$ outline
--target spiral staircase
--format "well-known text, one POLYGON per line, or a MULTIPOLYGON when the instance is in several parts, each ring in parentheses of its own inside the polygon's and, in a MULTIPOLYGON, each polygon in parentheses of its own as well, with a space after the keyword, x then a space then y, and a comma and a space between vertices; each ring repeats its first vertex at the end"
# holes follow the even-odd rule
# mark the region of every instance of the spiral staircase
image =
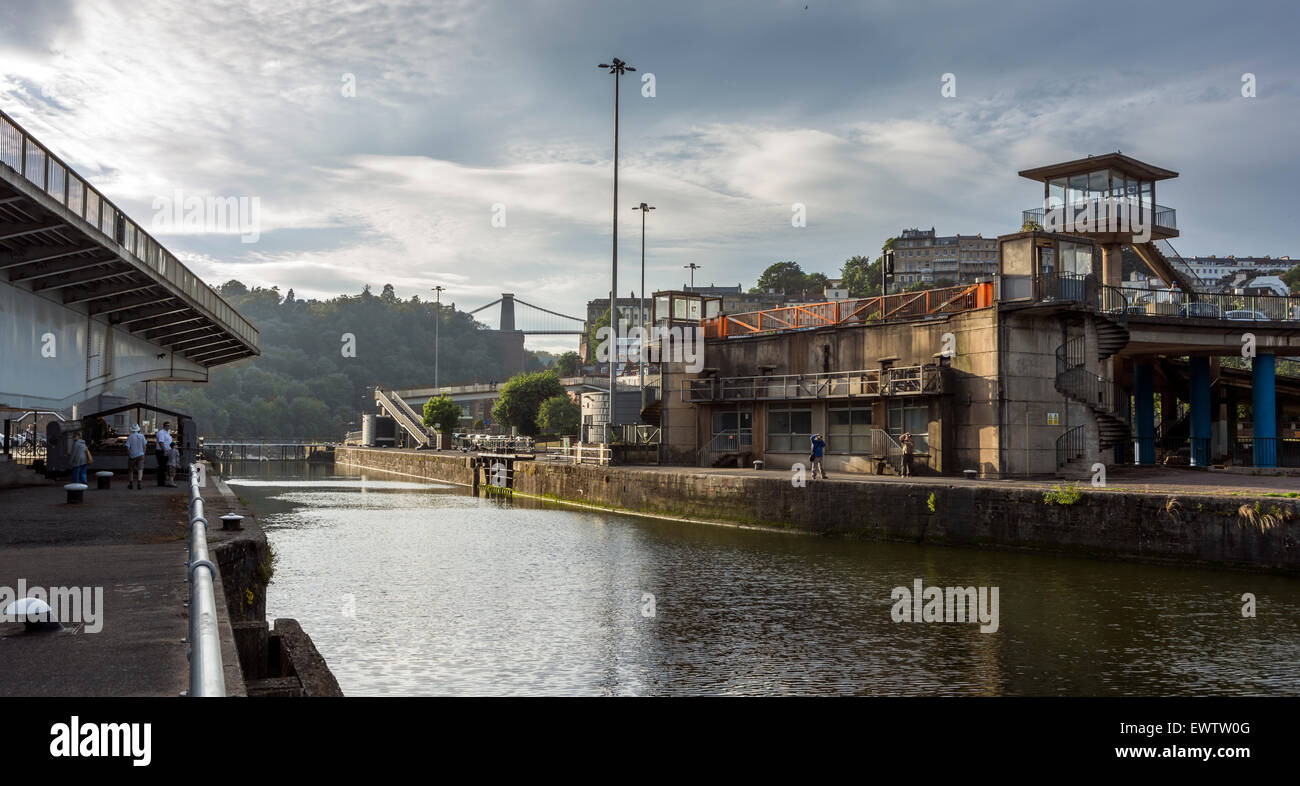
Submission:
MULTIPOLYGON (((1099 448, 1104 451, 1130 439, 1131 427, 1125 415, 1115 406, 1123 393, 1113 381, 1088 370, 1086 336, 1079 336, 1068 340, 1056 349, 1057 372, 1055 382, 1056 390, 1069 398, 1084 404, 1093 414, 1098 426, 1099 448)), ((1118 308, 1094 312, 1098 360, 1103 361, 1115 355, 1130 341, 1126 317, 1126 305, 1121 303, 1118 308)), ((1085 455, 1084 426, 1080 425, 1068 430, 1057 439, 1057 465, 1059 470, 1085 455)))

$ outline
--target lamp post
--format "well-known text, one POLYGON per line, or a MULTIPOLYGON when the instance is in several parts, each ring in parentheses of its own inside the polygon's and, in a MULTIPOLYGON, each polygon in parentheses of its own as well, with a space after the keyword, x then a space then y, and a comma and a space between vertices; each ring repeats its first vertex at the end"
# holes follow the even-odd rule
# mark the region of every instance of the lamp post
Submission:
POLYGON ((683 267, 690 270, 690 288, 694 290, 694 280, 693 282, 694 271, 702 267, 693 262, 683 267))
POLYGON ((642 220, 641 245, 641 296, 639 304, 639 322, 643 328, 642 345, 638 354, 639 368, 639 383, 642 409, 645 407, 645 381, 644 368, 645 360, 644 356, 645 348, 644 326, 645 306, 645 218, 648 211, 657 209, 653 206, 649 206, 646 202, 642 202, 637 206, 631 209, 640 211, 642 220))
POLYGON ((617 238, 618 174, 619 86, 621 77, 625 72, 637 70, 618 58, 613 58, 611 62, 599 64, 598 68, 607 69, 608 73, 615 76, 613 179, 612 250, 610 321, 610 340, 609 409, 607 423, 607 442, 612 441, 615 419, 615 409, 618 343, 617 276, 618 242, 617 238))
POLYGON ((441 317, 440 308, 440 293, 446 289, 442 286, 438 285, 432 288, 436 296, 435 323, 435 389, 439 388, 439 333, 441 317))

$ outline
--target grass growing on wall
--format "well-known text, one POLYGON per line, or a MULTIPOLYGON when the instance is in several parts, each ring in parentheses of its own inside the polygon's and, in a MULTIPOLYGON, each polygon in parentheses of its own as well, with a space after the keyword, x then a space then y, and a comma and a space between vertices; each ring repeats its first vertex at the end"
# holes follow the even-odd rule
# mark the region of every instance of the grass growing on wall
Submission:
POLYGON ((1059 484, 1043 494, 1043 503, 1050 506, 1054 504, 1064 506, 1071 506, 1079 502, 1082 497, 1082 493, 1075 484, 1071 483, 1063 487, 1059 484))

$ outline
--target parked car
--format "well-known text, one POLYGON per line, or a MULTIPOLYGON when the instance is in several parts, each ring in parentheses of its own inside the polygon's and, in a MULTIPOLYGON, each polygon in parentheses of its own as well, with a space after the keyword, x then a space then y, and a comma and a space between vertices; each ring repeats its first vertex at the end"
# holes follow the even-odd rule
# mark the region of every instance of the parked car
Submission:
POLYGON ((1180 307, 1178 313, 1179 317, 1206 318, 1218 319, 1223 318, 1222 311, 1218 305, 1210 303, 1194 302, 1180 307))
POLYGON ((1241 309, 1243 310, 1232 310, 1228 311, 1224 314, 1224 318, 1235 321, 1269 321, 1268 317, 1259 311, 1249 310, 1241 309))

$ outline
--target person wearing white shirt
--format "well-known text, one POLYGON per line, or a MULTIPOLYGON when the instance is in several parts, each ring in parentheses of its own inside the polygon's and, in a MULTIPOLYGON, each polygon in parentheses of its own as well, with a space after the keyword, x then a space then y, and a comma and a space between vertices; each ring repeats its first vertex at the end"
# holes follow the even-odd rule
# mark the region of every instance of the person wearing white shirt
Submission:
POLYGON ((128 454, 128 489, 134 488, 138 491, 142 486, 144 457, 146 448, 146 441, 138 424, 132 424, 131 432, 126 441, 126 446, 128 454))
POLYGON ((162 487, 166 485, 166 471, 168 463, 168 454, 171 448, 173 440, 169 430, 171 425, 169 421, 165 421, 162 427, 155 432, 155 455, 157 466, 157 476, 158 486, 162 487))

